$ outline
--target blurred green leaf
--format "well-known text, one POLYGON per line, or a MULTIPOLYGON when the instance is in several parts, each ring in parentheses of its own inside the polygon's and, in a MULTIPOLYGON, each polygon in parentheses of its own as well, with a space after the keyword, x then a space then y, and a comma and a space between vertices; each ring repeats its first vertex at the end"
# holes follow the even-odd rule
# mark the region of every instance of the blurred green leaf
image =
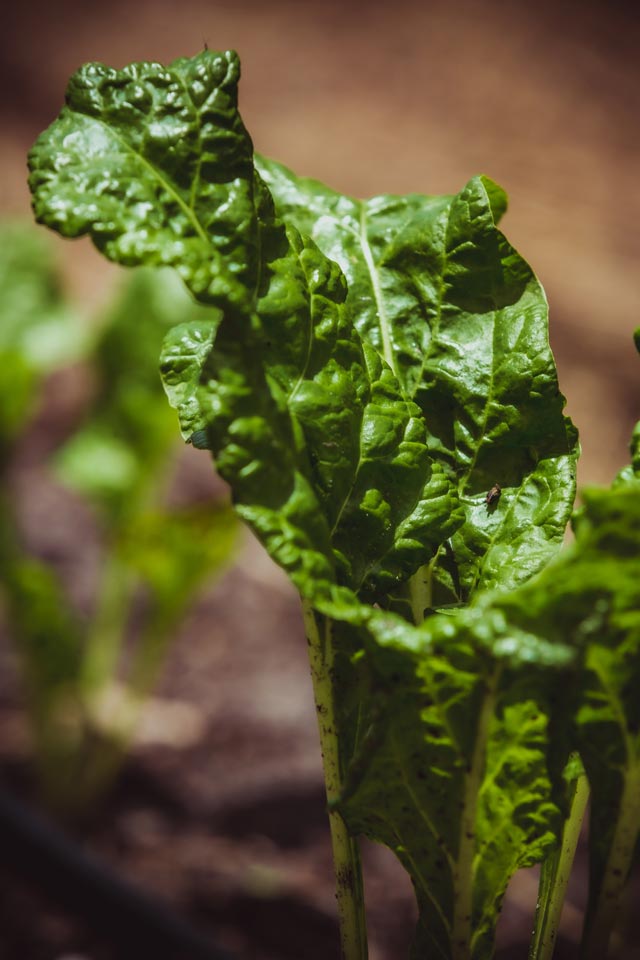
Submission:
POLYGON ((91 360, 96 383, 94 399, 85 414, 85 422, 59 452, 56 458, 57 471, 63 482, 100 506, 113 521, 122 522, 138 509, 138 502, 156 491, 158 484, 166 480, 166 465, 176 446, 176 416, 165 403, 158 369, 160 348, 166 331, 179 319, 209 321, 217 316, 217 311, 198 305, 188 294, 173 271, 140 271, 132 275, 102 319, 101 330, 91 360))
POLYGON ((90 332, 71 307, 62 290, 59 272, 48 237, 30 224, 2 224, 0 234, 0 352, 11 350, 20 355, 35 373, 43 374, 82 358, 90 341, 90 332))
POLYGON ((151 593, 154 619, 165 626, 175 623, 184 613, 195 591, 214 573, 228 563, 233 554, 237 540, 238 520, 230 505, 208 503, 180 508, 171 512, 141 513, 127 529, 119 546, 123 562, 136 574, 151 593))
POLYGON ((82 357, 88 348, 89 337, 63 294, 50 242, 46 236, 31 225, 14 223, 0 225, 0 459, 6 459, 9 446, 26 429, 28 421, 36 407, 42 379, 47 374, 82 357))
POLYGON ((2 463, 6 458, 5 451, 10 447, 11 443, 23 430, 36 402, 36 375, 32 367, 19 350, 9 349, 0 349, 0 474, 7 463, 2 463))

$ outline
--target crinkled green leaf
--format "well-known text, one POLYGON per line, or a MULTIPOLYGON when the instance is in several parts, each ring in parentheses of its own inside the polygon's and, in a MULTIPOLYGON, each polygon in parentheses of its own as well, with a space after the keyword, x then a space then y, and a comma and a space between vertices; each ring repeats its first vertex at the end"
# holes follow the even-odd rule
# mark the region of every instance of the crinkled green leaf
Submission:
POLYGON ((415 406, 403 400, 391 371, 359 338, 342 303, 346 292, 339 268, 294 231, 287 231, 288 246, 264 268, 269 280, 266 295, 257 302, 260 330, 249 329, 239 338, 237 318, 223 321, 203 370, 199 396, 202 409, 216 412, 208 428, 221 474, 231 481, 239 512, 258 531, 272 555, 290 572, 301 592, 322 596, 321 582, 341 584, 373 596, 404 578, 435 550, 443 535, 460 521, 443 472, 433 468, 427 449, 424 424, 415 406))
POLYGON ((609 490, 583 491, 584 507, 575 521, 576 544, 521 591, 502 602, 512 620, 536 624, 536 630, 553 641, 571 643, 582 656, 583 666, 573 685, 564 689, 560 707, 559 729, 574 727, 570 745, 580 752, 592 789, 590 844, 591 855, 590 899, 586 928, 586 956, 594 959, 606 955, 608 938, 640 828, 640 711, 637 693, 640 676, 640 481, 632 479, 609 490))
MULTIPOLYGON (((224 310, 212 350, 204 360, 195 399, 201 414, 183 414, 201 443, 204 427, 221 473, 231 484, 237 509, 260 535, 273 557, 289 571, 302 593, 329 599, 338 584, 375 594, 409 576, 461 522, 451 484, 429 455, 424 422, 417 407, 405 399, 391 370, 359 337, 345 301, 346 288, 341 271, 308 240, 275 219, 270 196, 253 170, 252 145, 236 110, 238 67, 236 55, 205 51, 191 60, 179 60, 166 68, 156 64, 136 64, 117 72, 96 63, 82 68, 69 84, 66 108, 30 154, 36 217, 69 237, 87 233, 107 256, 122 263, 173 264, 197 298, 224 310)), ((175 366, 191 368, 192 346, 178 333, 169 343, 163 364, 165 377, 175 384, 175 366)), ((189 390, 182 400, 194 404, 189 390)))
POLYGON ((592 790, 590 842, 590 899, 584 938, 584 956, 592 960, 605 956, 616 913, 640 829, 640 716, 637 693, 640 676, 640 483, 632 478, 610 490, 585 492, 585 505, 576 518, 576 544, 531 583, 498 603, 516 626, 524 625, 553 641, 571 643, 584 662, 571 684, 564 686, 556 709, 555 729, 562 734, 565 750, 578 749, 586 767, 592 790))
POLYGON ((197 448, 208 449, 208 441, 206 433, 207 421, 205 413, 200 404, 198 393, 203 366, 213 346, 217 323, 193 323, 180 324, 172 329, 163 346, 161 362, 164 387, 171 406, 177 410, 182 434, 185 441, 193 443, 197 448))
POLYGON ((257 223, 251 220, 254 198, 252 147, 237 110, 238 57, 232 52, 221 54, 205 52, 191 59, 176 60, 169 68, 157 63, 135 63, 119 71, 96 62, 85 65, 70 80, 62 113, 37 142, 29 157, 36 218, 69 238, 87 234, 109 259, 128 265, 167 265, 175 267, 193 292, 204 302, 244 305, 251 300, 257 279, 257 223))
MULTIPOLYGON (((368 622, 367 659, 355 658, 361 669, 360 707, 344 718, 345 755, 353 755, 341 808, 352 831, 361 831, 393 848, 413 879, 421 909, 413 956, 489 958, 502 897, 513 871, 542 859, 561 825, 557 805, 563 796, 562 768, 570 751, 579 749, 594 791, 592 821, 592 914, 603 895, 601 887, 607 868, 619 894, 626 870, 617 873, 611 849, 633 850, 640 820, 640 714, 637 691, 640 680, 640 484, 636 481, 609 491, 591 491, 578 524, 576 542, 548 567, 517 590, 479 593, 470 607, 428 618, 419 629, 392 614, 374 613, 368 622)), ((599 941, 599 955, 604 957, 607 945, 599 941)))
POLYGON ((430 269, 421 226, 435 220, 451 206, 452 197, 386 196, 360 201, 339 194, 315 180, 298 177, 282 165, 258 156, 256 160, 257 169, 273 195, 278 213, 302 232, 312 237, 325 254, 340 264, 346 278, 355 321, 362 336, 385 358, 400 380, 407 396, 414 398, 420 379, 420 369, 431 342, 431 334, 421 301, 408 276, 411 271, 426 272, 430 269), (404 263, 394 263, 391 251, 398 252, 405 247, 413 252, 404 263))
POLYGON ((340 808, 352 832, 361 832, 393 849, 413 879, 420 912, 412 956, 489 958, 492 954, 493 937, 503 895, 514 870, 541 860, 559 825, 559 812, 554 801, 549 760, 549 709, 557 672, 571 665, 571 651, 565 647, 552 647, 542 638, 512 626, 500 611, 489 606, 429 618, 419 630, 391 615, 377 614, 369 623, 370 643, 357 723, 359 733, 340 808))
POLYGON ((609 938, 640 831, 640 610, 640 481, 637 477, 608 491, 592 490, 583 492, 585 505, 576 525, 576 537, 588 562, 576 567, 562 599, 555 595, 556 619, 561 622, 579 607, 588 609, 579 636, 584 648, 584 674, 573 701, 577 744, 591 784, 590 871, 590 894, 585 930, 585 956, 591 960, 606 955, 609 938))
POLYGON ((433 605, 466 600, 476 587, 508 587, 527 579, 545 564, 562 539, 575 496, 576 435, 569 421, 562 414, 563 404, 547 334, 547 305, 543 290, 530 269, 495 226, 506 207, 506 194, 486 177, 475 177, 456 197, 383 196, 364 201, 343 197, 314 180, 299 178, 277 163, 258 157, 258 168, 273 194, 279 214, 313 237, 323 251, 341 265, 348 282, 349 299, 360 334, 387 360, 402 384, 404 395, 419 404, 428 426, 431 447, 445 469, 455 477, 467 519, 428 572, 428 593, 433 605), (486 494, 497 482, 503 490, 500 499, 488 508, 486 494))
MULTIPOLYGON (((584 506, 575 514, 573 522, 578 542, 590 563, 577 571, 565 598, 555 597, 557 619, 581 603, 587 605, 591 613, 583 624, 579 639, 583 647, 584 671, 567 707, 565 722, 574 724, 576 741, 591 784, 589 900, 583 936, 583 953, 587 960, 597 960, 606 954, 618 907, 640 834, 640 711, 637 693, 640 685, 640 422, 633 430, 630 445, 631 463, 617 475, 612 491, 590 490, 583 492, 584 506)), ((635 345, 640 353, 640 340, 636 330, 635 345)))

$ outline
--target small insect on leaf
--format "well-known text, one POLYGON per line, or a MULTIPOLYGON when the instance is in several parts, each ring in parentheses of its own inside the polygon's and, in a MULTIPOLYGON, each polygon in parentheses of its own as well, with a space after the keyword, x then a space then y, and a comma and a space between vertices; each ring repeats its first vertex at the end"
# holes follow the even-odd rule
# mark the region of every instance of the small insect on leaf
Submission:
POLYGON ((489 506, 497 504, 502 492, 500 485, 496 483, 492 487, 487 493, 485 499, 485 503, 489 506))

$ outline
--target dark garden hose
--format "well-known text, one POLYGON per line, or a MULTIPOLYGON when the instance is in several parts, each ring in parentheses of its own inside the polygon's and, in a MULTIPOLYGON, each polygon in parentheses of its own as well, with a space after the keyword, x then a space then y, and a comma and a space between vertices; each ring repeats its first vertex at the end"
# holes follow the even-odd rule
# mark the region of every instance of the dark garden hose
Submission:
POLYGON ((163 904, 125 882, 99 862, 85 853, 53 826, 28 811, 6 792, 0 789, 0 863, 41 889, 52 899, 91 926, 107 942, 117 948, 119 957, 136 959, 152 957, 156 960, 233 960, 230 954, 217 947, 163 904))

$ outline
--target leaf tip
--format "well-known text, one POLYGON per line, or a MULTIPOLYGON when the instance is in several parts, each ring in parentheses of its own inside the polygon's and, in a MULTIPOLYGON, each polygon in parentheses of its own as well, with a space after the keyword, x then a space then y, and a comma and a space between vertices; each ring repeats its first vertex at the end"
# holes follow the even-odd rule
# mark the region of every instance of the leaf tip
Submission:
POLYGON ((494 181, 486 175, 480 175, 478 178, 484 188, 495 224, 498 224, 508 209, 508 197, 505 191, 494 181))

